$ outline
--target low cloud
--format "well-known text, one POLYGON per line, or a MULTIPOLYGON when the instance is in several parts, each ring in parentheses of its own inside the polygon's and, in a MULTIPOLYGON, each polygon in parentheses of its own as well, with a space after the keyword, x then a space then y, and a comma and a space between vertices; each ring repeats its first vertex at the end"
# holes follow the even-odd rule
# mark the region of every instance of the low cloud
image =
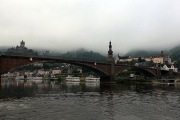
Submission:
POLYGON ((109 40, 112 40, 113 50, 116 53, 125 53, 130 50, 139 48, 146 49, 163 49, 172 47, 180 43, 179 41, 180 37, 179 31, 180 27, 180 0, 120 0, 114 0, 112 1, 106 0, 66 0, 2 0, 0 2, 0 41, 2 46, 16 46, 23 39, 28 47, 51 49, 62 51, 68 51, 74 49, 83 48, 103 53, 107 53, 109 40))

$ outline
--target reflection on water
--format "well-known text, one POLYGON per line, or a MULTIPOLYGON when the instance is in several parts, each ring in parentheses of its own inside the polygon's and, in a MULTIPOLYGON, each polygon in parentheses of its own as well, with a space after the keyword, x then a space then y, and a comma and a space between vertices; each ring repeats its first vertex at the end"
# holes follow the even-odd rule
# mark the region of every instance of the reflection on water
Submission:
POLYGON ((21 80, 2 80, 0 91, 0 119, 6 120, 13 119, 19 119, 36 120, 43 119, 47 120, 51 119, 74 120, 128 120, 180 120, 180 86, 155 85, 157 86, 150 85, 138 84, 124 85, 108 84, 90 83, 72 82, 62 83, 58 83, 54 81, 50 82, 37 81, 29 80, 25 82, 21 80))
POLYGON ((71 82, 59 83, 55 81, 51 81, 33 80, 25 80, 27 81, 21 80, 2 80, 1 84, 0 99, 9 99, 14 98, 29 97, 27 96, 31 97, 38 93, 39 92, 63 92, 68 93, 85 92, 90 92, 94 91, 95 92, 99 92, 100 86, 100 84, 96 82, 88 82, 84 83, 78 82, 71 82))

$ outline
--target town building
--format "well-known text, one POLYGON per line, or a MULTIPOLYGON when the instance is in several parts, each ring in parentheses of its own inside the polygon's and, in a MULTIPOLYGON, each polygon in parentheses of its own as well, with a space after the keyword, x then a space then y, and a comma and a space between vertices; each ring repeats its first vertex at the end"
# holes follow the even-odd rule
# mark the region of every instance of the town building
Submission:
POLYGON ((122 63, 126 63, 130 62, 134 60, 134 61, 138 61, 138 58, 134 57, 126 56, 119 56, 119 53, 118 56, 115 60, 115 62, 116 64, 120 63, 118 64, 122 63))
POLYGON ((61 74, 61 70, 57 67, 57 68, 52 69, 50 73, 53 75, 60 74, 61 74))
POLYGON ((50 74, 49 70, 40 69, 39 71, 38 69, 36 74, 40 76, 49 75, 50 74))
POLYGON ((178 72, 178 69, 173 66, 175 65, 165 65, 161 67, 161 70, 169 71, 172 70, 174 72, 178 72))
POLYGON ((164 63, 167 64, 172 64, 171 58, 169 56, 165 56, 167 57, 164 57, 164 63))
POLYGON ((33 63, 33 66, 39 67, 43 67, 43 62, 37 62, 33 63))
POLYGON ((155 64, 164 64, 164 56, 163 51, 160 52, 162 53, 158 56, 143 57, 134 57, 126 56, 123 57, 118 55, 118 56, 115 61, 115 63, 119 64, 122 63, 127 63, 133 61, 140 62, 138 61, 139 59, 140 58, 142 59, 140 60, 144 60, 144 62, 153 62, 155 64))

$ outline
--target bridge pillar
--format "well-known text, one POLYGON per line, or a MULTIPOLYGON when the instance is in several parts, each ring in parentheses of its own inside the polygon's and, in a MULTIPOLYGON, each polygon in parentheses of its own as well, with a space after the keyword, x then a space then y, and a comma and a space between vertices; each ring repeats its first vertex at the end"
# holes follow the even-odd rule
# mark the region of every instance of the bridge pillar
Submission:
POLYGON ((111 63, 111 71, 110 76, 114 76, 115 72, 115 65, 114 61, 112 62, 111 63))
POLYGON ((115 64, 113 60, 111 63, 111 69, 110 78, 110 82, 114 83, 115 81, 115 64))
POLYGON ((115 83, 115 65, 114 61, 110 61, 109 64, 110 62, 110 66, 109 75, 108 76, 104 76, 100 77, 100 82, 103 83, 115 83))
POLYGON ((100 83, 115 83, 115 77, 113 76, 107 76, 103 77, 100 77, 100 83))
POLYGON ((110 68, 109 75, 108 76, 104 76, 100 77, 100 82, 103 83, 115 83, 115 65, 114 61, 111 61, 110 64, 110 68))
POLYGON ((2 85, 1 80, 1 73, 0 76, 0 89, 2 85))
POLYGON ((157 78, 161 78, 161 71, 160 67, 157 67, 156 70, 156 74, 157 78))
POLYGON ((173 76, 173 69, 169 69, 168 75, 171 76, 173 76))
POLYGON ((104 77, 100 77, 100 83, 109 83, 110 81, 110 77, 108 76, 102 76, 104 77))
POLYGON ((110 83, 115 83, 115 76, 113 75, 114 76, 110 76, 110 83))
POLYGON ((27 81, 27 75, 24 75, 24 83, 28 82, 27 81))

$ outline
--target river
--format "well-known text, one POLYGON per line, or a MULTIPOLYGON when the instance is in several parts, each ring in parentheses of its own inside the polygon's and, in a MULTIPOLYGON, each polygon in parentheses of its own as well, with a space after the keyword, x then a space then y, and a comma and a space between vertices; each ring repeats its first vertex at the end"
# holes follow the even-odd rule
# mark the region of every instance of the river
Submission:
POLYGON ((2 80, 1 84, 0 93, 0 120, 180 120, 180 86, 156 85, 134 84, 125 85, 125 84, 121 85, 113 84, 114 85, 91 83, 64 83, 48 82, 32 81, 30 80, 24 83, 23 81, 7 80, 2 80))

